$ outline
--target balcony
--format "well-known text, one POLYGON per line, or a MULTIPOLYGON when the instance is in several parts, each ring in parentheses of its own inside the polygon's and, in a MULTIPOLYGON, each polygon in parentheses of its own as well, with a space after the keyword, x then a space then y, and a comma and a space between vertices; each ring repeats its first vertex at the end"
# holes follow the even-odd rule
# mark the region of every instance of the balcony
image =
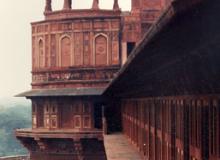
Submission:
POLYGON ((16 137, 19 138, 32 138, 37 139, 35 138, 51 139, 55 138, 65 139, 94 139, 103 140, 103 134, 102 130, 92 129, 86 129, 82 130, 74 129, 62 129, 58 130, 40 129, 17 129, 15 132, 16 137))

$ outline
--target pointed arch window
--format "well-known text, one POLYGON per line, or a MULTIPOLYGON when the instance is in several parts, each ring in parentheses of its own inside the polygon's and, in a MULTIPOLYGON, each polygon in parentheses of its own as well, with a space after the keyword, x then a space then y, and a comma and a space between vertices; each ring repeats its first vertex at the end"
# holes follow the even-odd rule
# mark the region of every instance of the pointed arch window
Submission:
POLYGON ((71 41, 69 37, 66 36, 62 38, 61 41, 61 66, 63 67, 67 67, 71 65, 71 41))
POLYGON ((99 35, 95 38, 95 65, 100 66, 108 65, 107 64, 108 58, 107 51, 108 53, 107 42, 107 37, 101 34, 99 35))

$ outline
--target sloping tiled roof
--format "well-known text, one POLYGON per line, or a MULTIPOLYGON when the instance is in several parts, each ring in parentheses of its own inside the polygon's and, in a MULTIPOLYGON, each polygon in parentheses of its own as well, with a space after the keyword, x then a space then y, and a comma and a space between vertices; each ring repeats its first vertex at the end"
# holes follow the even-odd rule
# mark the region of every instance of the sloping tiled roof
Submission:
POLYGON ((43 97, 58 96, 97 96, 102 95, 103 92, 105 88, 61 88, 59 89, 35 89, 28 91, 25 92, 18 95, 15 96, 17 97, 43 97))
POLYGON ((219 69, 220 71, 219 59, 219 44, 218 44, 220 37, 219 31, 220 24, 219 20, 220 12, 220 3, 216 0, 175 0, 164 12, 158 20, 145 35, 143 39, 130 55, 126 63, 116 76, 116 77, 109 85, 105 91, 104 95, 121 96, 127 97, 132 96, 162 96, 192 94, 214 94, 220 92, 220 86, 217 82, 220 80, 219 69))

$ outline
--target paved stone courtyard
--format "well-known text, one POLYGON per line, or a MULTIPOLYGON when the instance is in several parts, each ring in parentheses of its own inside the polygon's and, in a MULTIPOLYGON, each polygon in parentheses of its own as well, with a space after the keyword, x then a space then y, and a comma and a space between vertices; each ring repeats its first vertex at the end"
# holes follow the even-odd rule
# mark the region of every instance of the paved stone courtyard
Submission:
POLYGON ((135 148, 134 148, 126 138, 124 135, 120 134, 115 134, 111 135, 106 135, 104 136, 105 142, 104 140, 105 144, 106 152, 108 160, 142 160, 141 156, 139 154, 135 148))

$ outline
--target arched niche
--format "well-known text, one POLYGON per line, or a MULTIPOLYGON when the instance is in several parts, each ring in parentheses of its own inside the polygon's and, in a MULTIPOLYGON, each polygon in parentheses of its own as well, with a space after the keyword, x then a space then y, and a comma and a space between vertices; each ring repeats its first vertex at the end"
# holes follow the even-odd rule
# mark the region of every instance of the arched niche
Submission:
POLYGON ((63 36, 62 38, 61 36, 60 45, 60 59, 61 67, 67 67, 71 66, 71 41, 69 36, 63 36))
POLYGON ((42 39, 39 39, 38 44, 38 49, 39 63, 39 67, 41 68, 45 67, 45 58, 44 47, 44 43, 42 39))
POLYGON ((95 58, 95 65, 100 66, 104 66, 108 65, 108 39, 106 35, 104 34, 97 34, 99 35, 95 36, 94 42, 94 46, 95 50, 94 48, 95 55, 94 60, 95 58))

